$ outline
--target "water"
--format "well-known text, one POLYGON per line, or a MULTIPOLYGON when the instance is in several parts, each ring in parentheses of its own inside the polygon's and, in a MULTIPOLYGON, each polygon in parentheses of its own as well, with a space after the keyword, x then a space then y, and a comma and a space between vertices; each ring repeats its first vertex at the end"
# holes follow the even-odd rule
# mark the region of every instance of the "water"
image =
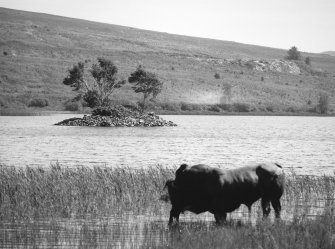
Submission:
MULTIPOLYGON (((170 228, 167 225, 167 215, 163 217, 158 215, 146 214, 142 215, 138 215, 130 213, 126 213, 122 215, 94 218, 87 217, 82 219, 76 218, 60 218, 52 219, 48 218, 21 220, 3 220, 0 224, 0 247, 4 249, 8 248, 62 248, 66 249, 81 248, 160 248, 164 245, 171 245, 174 241, 179 240, 181 236, 199 231, 210 231, 216 229, 213 216, 208 213, 197 215, 187 213, 181 215, 180 223, 170 228)), ((253 227, 262 220, 262 216, 259 205, 253 212, 252 220, 249 220, 244 206, 233 213, 228 214, 228 225, 225 227, 233 232, 235 225, 248 227, 250 223, 253 227)), ((290 221, 285 219, 282 221, 289 225, 293 217, 289 217, 290 221)), ((286 216, 288 209, 284 206, 285 210, 282 214, 286 216)), ((271 223, 274 223, 274 217, 270 216, 271 223)), ((304 206, 301 210, 303 214, 304 206)), ((289 213, 293 213, 292 209, 289 213)))
POLYGON ((135 128, 76 127, 54 126, 53 124, 67 118, 83 115, 61 115, 48 116, 18 116, 14 117, 0 116, 0 163, 18 166, 30 165, 47 166, 51 163, 59 162, 63 165, 96 165, 142 167, 153 165, 177 166, 183 163, 193 164, 204 163, 225 168, 232 168, 254 162, 273 161, 283 165, 287 169, 294 169, 295 173, 316 175, 325 174, 332 174, 335 170, 335 117, 299 117, 247 116, 163 116, 163 118, 178 123, 177 127, 135 128))
POLYGON ((142 167, 153 165, 176 166, 185 163, 191 164, 204 163, 225 168, 232 168, 252 162, 274 161, 299 174, 309 174, 313 175, 332 174, 335 170, 335 117, 299 117, 247 116, 163 116, 163 118, 178 123, 177 127, 135 128, 77 127, 54 126, 53 124, 67 118, 83 115, 62 115, 47 116, 0 116, 0 163, 18 166, 30 165, 47 166, 51 163, 59 162, 63 165, 96 165, 142 167))
POLYGON ((122 216, 108 217, 102 217, 94 219, 36 219, 28 221, 18 221, 2 222, 0 225, 0 248, 94 248, 138 248, 148 243, 152 246, 157 246, 166 241, 168 236, 166 223, 158 219, 158 217, 149 219, 145 216, 137 216, 126 214, 122 216))

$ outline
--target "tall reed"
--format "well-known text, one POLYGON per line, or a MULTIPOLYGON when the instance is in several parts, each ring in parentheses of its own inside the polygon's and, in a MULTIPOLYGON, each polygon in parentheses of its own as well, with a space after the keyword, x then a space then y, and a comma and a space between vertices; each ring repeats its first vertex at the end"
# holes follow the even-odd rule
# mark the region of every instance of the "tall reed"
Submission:
POLYGON ((106 215, 113 214, 125 211, 133 211, 135 212, 144 211, 148 209, 155 210, 159 209, 159 198, 166 179, 171 178, 173 174, 173 170, 160 167, 153 167, 145 169, 116 168, 100 167, 75 167, 71 168, 65 167, 56 164, 46 168, 36 167, 27 167, 23 168, 0 165, 0 190, 1 196, 0 217, 15 217, 19 218, 36 217, 67 217, 89 215, 106 215))
MULTIPOLYGON (((45 168, 37 167, 11 167, 0 164, 0 218, 63 217, 74 217, 90 215, 95 216, 106 216, 127 211, 139 214, 149 212, 157 214, 167 214, 169 206, 159 201, 165 181, 170 178, 174 178, 175 169, 160 167, 153 167, 137 169, 127 168, 93 167, 62 167, 59 163, 45 168)), ((335 198, 335 175, 319 177, 315 176, 299 176, 291 174, 286 177, 285 193, 282 198, 283 214, 292 220, 294 214, 312 216, 322 213, 327 209, 334 214, 335 198)), ((253 206, 253 217, 261 217, 261 210, 259 202, 253 206)), ((233 213, 232 217, 240 212, 247 212, 244 206, 233 213)))

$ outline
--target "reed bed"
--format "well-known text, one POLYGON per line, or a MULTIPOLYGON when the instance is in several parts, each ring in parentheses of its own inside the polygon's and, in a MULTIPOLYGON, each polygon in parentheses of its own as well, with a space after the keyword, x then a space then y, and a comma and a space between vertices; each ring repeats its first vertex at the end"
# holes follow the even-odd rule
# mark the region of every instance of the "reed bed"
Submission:
MULTIPOLYGON (((10 217, 17 218, 48 217, 62 218, 73 217, 81 217, 89 215, 96 216, 105 216, 117 214, 124 212, 132 212, 136 214, 142 214, 150 212, 154 214, 160 214, 167 211, 168 205, 164 205, 159 200, 166 180, 174 177, 175 168, 153 167, 136 169, 126 168, 96 167, 62 167, 59 163, 45 168, 37 167, 11 167, 0 164, 0 218, 10 217)), ((335 175, 329 176, 300 176, 290 173, 286 178, 286 185, 282 203, 284 215, 291 219, 296 215, 313 216, 322 213, 327 209, 334 213, 335 199, 335 175)), ((253 206, 253 216, 257 217, 261 216, 260 203, 253 206)), ((247 208, 241 207, 236 213, 245 213, 247 208)))
POLYGON ((26 167, 22 168, 16 167, 0 166, 0 191, 1 197, 0 214, 0 218, 8 217, 19 218, 44 217, 78 217, 90 215, 95 216, 106 216, 127 211, 139 212, 158 211, 160 206, 159 198, 161 194, 166 179, 171 178, 173 174, 173 170, 160 167, 153 167, 145 169, 116 168, 100 167, 61 167, 58 163, 45 168, 37 167, 26 167))
POLYGON ((99 167, 85 167, 81 166, 70 168, 56 164, 44 168, 36 167, 11 167, 0 164, 0 191, 1 195, 0 216, 0 247, 5 248, 21 247, 28 248, 58 247, 67 248, 222 248, 311 248, 335 248, 335 176, 298 176, 291 172, 286 177, 286 186, 282 202, 283 209, 281 221, 274 221, 273 216, 267 220, 262 220, 262 212, 258 201, 253 207, 252 222, 242 217, 248 217, 246 208, 242 207, 230 215, 228 224, 217 228, 211 215, 204 219, 196 215, 182 215, 180 224, 170 228, 166 227, 170 205, 159 201, 166 180, 174 177, 175 168, 153 167, 142 169, 99 167))

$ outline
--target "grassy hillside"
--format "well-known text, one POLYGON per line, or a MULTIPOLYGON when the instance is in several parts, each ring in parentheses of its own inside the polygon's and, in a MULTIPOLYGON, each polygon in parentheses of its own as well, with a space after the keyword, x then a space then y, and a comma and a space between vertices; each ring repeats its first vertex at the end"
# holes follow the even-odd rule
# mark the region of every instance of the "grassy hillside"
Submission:
POLYGON ((323 52, 322 54, 326 54, 331 56, 335 56, 335 51, 325 51, 327 52, 323 52))
MULTIPOLYGON (((245 62, 250 59, 271 61, 277 59, 283 59, 286 55, 286 50, 208 39, 189 37, 149 31, 132 28, 30 12, 26 12, 0 8, 0 105, 2 109, 11 108, 27 108, 31 100, 37 98, 46 98, 50 104, 43 109, 63 110, 65 102, 76 95, 69 87, 63 85, 62 81, 67 73, 67 69, 80 60, 88 60, 92 61, 101 56, 111 59, 118 66, 120 76, 126 78, 141 64, 148 70, 157 74, 165 82, 162 93, 157 100, 161 103, 175 103, 214 104, 228 101, 223 90, 227 84, 231 86, 231 98, 228 103, 247 103, 257 110, 269 110, 280 111, 306 109, 315 105, 320 92, 326 92, 330 97, 331 109, 335 109, 335 57, 327 55, 302 53, 304 57, 309 56, 312 62, 312 67, 307 67, 301 63, 301 74, 295 74, 269 71, 263 72, 250 68, 245 62), (215 73, 220 75, 219 79, 214 77, 215 73)), ((128 84, 112 96, 118 100, 130 100, 135 102, 142 97, 133 92, 128 84)))

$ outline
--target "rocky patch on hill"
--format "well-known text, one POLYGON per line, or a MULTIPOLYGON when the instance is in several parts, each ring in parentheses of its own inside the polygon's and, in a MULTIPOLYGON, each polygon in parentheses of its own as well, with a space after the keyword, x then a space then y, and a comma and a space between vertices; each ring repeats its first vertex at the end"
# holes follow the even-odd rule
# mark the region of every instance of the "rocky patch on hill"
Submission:
POLYGON ((269 71, 276 72, 280 72, 294 74, 300 74, 301 72, 299 67, 296 63, 292 61, 282 60, 277 59, 275 60, 270 61, 262 60, 249 60, 243 63, 247 66, 254 70, 267 72, 269 71))
POLYGON ((233 65, 243 67, 245 67, 251 70, 266 72, 279 72, 293 74, 300 74, 301 70, 299 66, 293 61, 286 60, 280 59, 270 60, 242 59, 224 59, 208 58, 204 58, 196 57, 195 60, 203 62, 222 66, 233 65))
POLYGON ((142 114, 138 111, 129 109, 122 106, 118 106, 118 107, 96 110, 93 111, 92 115, 84 115, 83 118, 72 118, 64 120, 54 125, 67 126, 82 126, 105 127, 147 127, 170 126, 178 126, 171 121, 167 121, 161 118, 153 112, 142 114))

